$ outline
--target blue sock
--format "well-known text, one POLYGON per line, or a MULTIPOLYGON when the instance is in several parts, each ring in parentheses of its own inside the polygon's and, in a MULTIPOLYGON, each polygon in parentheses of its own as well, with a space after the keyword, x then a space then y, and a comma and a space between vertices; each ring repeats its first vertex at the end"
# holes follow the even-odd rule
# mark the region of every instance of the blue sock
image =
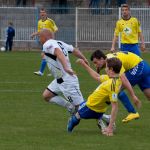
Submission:
POLYGON ((128 97, 124 91, 121 91, 118 95, 119 100, 120 100, 129 113, 136 113, 136 111, 130 101, 128 97))
POLYGON ((40 72, 42 72, 43 73, 46 66, 46 60, 44 59, 42 59, 40 70, 40 72))

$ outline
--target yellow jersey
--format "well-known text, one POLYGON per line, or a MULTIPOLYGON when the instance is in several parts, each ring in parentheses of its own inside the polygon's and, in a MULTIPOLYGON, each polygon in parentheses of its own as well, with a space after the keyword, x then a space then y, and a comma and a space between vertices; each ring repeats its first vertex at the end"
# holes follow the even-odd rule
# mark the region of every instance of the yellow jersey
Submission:
POLYGON ((40 29, 48 29, 53 32, 56 32, 58 29, 55 23, 52 19, 48 18, 44 21, 41 20, 41 18, 38 22, 38 32, 42 30, 40 29))
POLYGON ((116 52, 118 53, 113 53, 107 54, 107 58, 117 57, 122 63, 122 67, 120 72, 123 73, 121 72, 127 71, 133 68, 137 65, 142 61, 144 60, 135 54, 130 52, 116 52))
POLYGON ((121 33, 121 43, 126 44, 134 44, 138 43, 138 39, 139 39, 138 33, 142 32, 141 31, 140 23, 137 18, 132 17, 128 20, 121 19, 117 21, 115 31, 114 35, 115 34, 116 36, 120 35, 118 34, 121 33))
POLYGON ((118 93, 119 93, 122 82, 121 82, 120 78, 110 78, 106 75, 105 75, 100 77, 100 81, 102 82, 93 93, 89 96, 87 101, 86 103, 87 107, 88 107, 92 110, 96 112, 103 113, 107 110, 108 105, 112 102, 117 102, 118 100, 118 93))

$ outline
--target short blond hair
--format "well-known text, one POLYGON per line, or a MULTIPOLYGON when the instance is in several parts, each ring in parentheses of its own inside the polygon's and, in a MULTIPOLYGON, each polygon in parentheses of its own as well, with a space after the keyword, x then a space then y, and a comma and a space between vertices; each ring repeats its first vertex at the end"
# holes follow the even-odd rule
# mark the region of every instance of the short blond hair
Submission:
POLYGON ((128 4, 121 4, 121 9, 124 8, 128 8, 130 11, 130 8, 128 4))

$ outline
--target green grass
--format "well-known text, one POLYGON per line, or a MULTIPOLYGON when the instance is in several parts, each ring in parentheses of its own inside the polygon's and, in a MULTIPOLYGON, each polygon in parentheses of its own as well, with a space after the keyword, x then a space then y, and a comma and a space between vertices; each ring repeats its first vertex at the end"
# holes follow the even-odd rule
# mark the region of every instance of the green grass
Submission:
MULTIPOLYGON (((82 120, 79 125, 74 130, 73 134, 68 134, 66 130, 67 121, 69 116, 68 112, 65 109, 55 105, 44 102, 41 95, 44 90, 53 78, 51 77, 47 77, 48 69, 43 77, 34 76, 33 72, 39 68, 41 59, 40 58, 40 54, 36 52, 14 52, 10 53, 0 53, 0 66, 1 70, 0 75, 0 150, 79 150, 77 149, 84 150, 149 150, 150 146, 150 118, 149 116, 150 104, 136 86, 135 89, 137 94, 141 99, 142 103, 142 107, 139 111, 141 118, 138 120, 133 121, 127 124, 123 124, 121 121, 127 114, 127 113, 120 103, 118 118, 116 122, 117 126, 117 134, 113 137, 106 137, 101 135, 99 129, 97 128, 95 120, 82 120)), ((75 64, 75 59, 71 57, 72 64, 74 69, 77 73, 80 81, 81 90, 85 98, 99 85, 80 67, 75 64)), ((150 62, 149 52, 143 55, 143 57, 150 62)), ((90 56, 90 52, 83 52, 89 58, 90 56)))

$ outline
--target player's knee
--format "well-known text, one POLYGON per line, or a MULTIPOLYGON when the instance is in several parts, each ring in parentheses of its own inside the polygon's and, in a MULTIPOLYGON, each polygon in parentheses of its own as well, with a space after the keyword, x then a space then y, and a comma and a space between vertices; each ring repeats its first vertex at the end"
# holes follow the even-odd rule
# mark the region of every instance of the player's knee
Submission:
POLYGON ((43 99, 47 102, 49 102, 50 98, 46 95, 48 94, 45 94, 45 91, 42 95, 43 99))

